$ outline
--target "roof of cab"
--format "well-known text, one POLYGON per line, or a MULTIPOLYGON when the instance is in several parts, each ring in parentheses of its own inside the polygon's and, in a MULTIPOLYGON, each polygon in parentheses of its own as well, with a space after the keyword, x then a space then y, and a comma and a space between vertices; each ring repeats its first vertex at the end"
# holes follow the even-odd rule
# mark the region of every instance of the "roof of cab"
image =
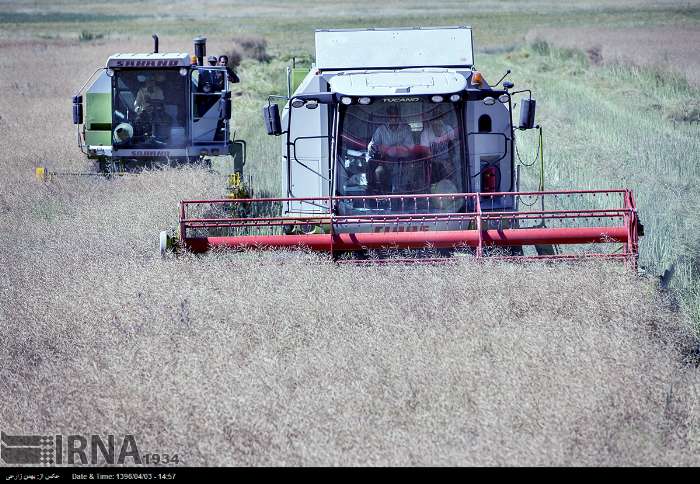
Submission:
POLYGON ((393 71, 372 71, 339 73, 329 80, 332 91, 341 94, 352 96, 390 96, 399 94, 412 95, 448 94, 463 91, 467 85, 467 80, 464 74, 451 69, 408 69, 393 71))

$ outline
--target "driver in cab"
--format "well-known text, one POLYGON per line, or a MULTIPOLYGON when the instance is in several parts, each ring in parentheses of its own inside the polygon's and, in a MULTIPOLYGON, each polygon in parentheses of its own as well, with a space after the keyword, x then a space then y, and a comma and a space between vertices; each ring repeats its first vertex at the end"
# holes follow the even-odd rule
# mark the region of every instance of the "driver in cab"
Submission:
POLYGON ((139 115, 145 111, 153 110, 153 101, 158 101, 163 102, 165 99, 163 91, 156 83, 156 79, 152 76, 145 76, 143 84, 138 91, 135 101, 134 106, 136 113, 139 115))
POLYGON ((164 137, 166 130, 172 120, 164 110, 164 105, 165 97, 162 89, 155 82, 163 80, 157 78, 150 74, 137 77, 143 83, 138 91, 134 104, 134 108, 137 114, 135 121, 137 131, 139 135, 156 136, 164 137))
POLYGON ((387 123, 380 126, 376 129, 367 147, 368 167, 368 185, 380 193, 391 191, 393 173, 394 169, 391 165, 395 162, 403 160, 411 156, 414 145, 413 137, 409 125, 401 120, 399 107, 395 105, 390 105, 387 110, 387 123))

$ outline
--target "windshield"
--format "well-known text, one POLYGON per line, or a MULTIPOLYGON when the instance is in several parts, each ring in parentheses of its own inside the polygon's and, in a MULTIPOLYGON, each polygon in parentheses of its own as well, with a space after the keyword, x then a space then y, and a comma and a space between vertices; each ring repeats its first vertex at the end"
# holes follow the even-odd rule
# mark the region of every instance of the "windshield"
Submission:
POLYGON ((187 97, 186 92, 186 76, 182 76, 178 70, 124 70, 115 72, 116 82, 112 118, 113 128, 112 139, 114 146, 121 148, 133 148, 184 147, 186 142, 187 97))
POLYGON ((455 193, 464 192, 464 184, 461 137, 457 113, 457 103, 436 103, 418 98, 411 102, 392 102, 388 99, 377 99, 369 105, 355 104, 341 107, 340 129, 338 141, 337 195, 361 195, 416 194, 455 193))

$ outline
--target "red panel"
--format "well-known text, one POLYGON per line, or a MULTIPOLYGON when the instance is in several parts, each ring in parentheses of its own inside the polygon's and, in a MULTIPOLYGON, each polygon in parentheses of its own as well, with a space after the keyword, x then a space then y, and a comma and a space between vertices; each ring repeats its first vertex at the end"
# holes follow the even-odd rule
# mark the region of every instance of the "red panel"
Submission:
MULTIPOLYGON (((242 249, 247 248, 280 248, 304 246, 319 251, 348 251, 394 247, 404 249, 418 249, 427 247, 444 248, 454 248, 460 246, 478 247, 480 233, 476 230, 457 231, 334 234, 245 236, 188 238, 186 242, 189 249, 194 252, 203 252, 214 247, 242 249)), ((545 244, 578 244, 608 242, 623 243, 627 241, 627 229, 623 227, 589 227, 587 228, 552 228, 489 230, 483 232, 483 245, 510 246, 545 244)))
POLYGON ((255 248, 279 248, 304 246, 319 251, 331 251, 332 243, 332 239, 331 235, 325 234, 314 234, 310 235, 279 235, 257 236, 213 237, 205 237, 187 238, 185 242, 189 250, 196 253, 205 252, 212 248, 227 248, 232 249, 255 248))

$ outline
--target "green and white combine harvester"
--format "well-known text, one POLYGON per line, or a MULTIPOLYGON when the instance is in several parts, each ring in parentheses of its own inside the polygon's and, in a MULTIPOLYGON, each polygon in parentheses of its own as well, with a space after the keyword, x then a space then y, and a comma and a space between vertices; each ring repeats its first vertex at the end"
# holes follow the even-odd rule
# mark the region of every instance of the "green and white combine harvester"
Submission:
POLYGON ((242 181, 246 150, 245 141, 231 139, 230 122, 232 111, 230 83, 239 82, 236 75, 227 66, 206 66, 206 39, 202 37, 194 39, 194 56, 187 53, 159 53, 158 48, 158 37, 154 35, 154 50, 150 53, 118 53, 109 57, 105 66, 96 70, 73 98, 73 122, 76 126, 78 146, 88 159, 95 162, 95 172, 85 173, 50 172, 44 167, 36 168, 36 176, 44 179, 53 175, 112 175, 137 172, 145 168, 186 164, 203 164, 227 177, 232 193, 245 192, 242 181))

